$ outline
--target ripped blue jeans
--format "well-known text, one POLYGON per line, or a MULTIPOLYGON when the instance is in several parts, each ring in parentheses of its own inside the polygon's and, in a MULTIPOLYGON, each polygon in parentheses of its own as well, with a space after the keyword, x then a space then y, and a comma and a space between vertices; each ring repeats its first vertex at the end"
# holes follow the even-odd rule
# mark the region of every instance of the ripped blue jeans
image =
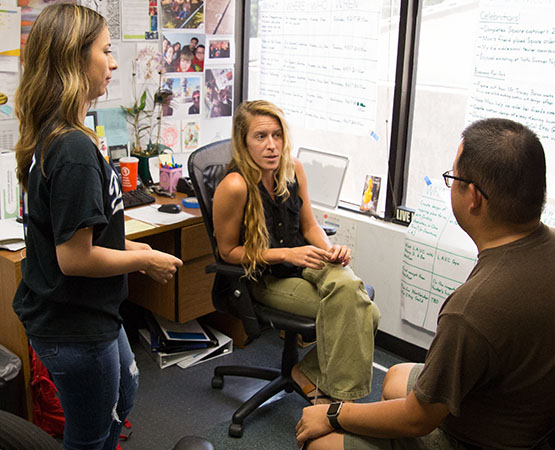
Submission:
POLYGON ((122 425, 132 408, 138 387, 138 370, 123 326, 116 340, 101 342, 57 343, 46 342, 32 337, 31 344, 40 360, 49 371, 56 387, 63 408, 66 421, 64 430, 63 445, 65 450, 112 450, 116 449, 122 425))

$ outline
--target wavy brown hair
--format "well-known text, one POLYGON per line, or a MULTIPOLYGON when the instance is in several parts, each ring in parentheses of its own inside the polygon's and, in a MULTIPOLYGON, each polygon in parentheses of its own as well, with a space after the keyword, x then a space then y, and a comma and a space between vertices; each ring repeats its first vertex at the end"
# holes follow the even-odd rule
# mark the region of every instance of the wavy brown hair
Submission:
POLYGON ((15 147, 17 163, 17 176, 24 189, 27 189, 29 172, 35 150, 39 147, 41 168, 47 149, 57 137, 72 130, 81 130, 97 143, 96 134, 84 126, 81 120, 82 111, 87 107, 90 84, 86 74, 90 56, 90 49, 92 44, 100 34, 106 25, 105 19, 98 13, 88 8, 74 4, 59 3, 48 6, 40 13, 31 30, 24 51, 24 71, 18 88, 15 95, 15 112, 19 122, 19 131, 20 137, 15 147))
POLYGON ((261 100, 241 102, 234 115, 232 138, 233 153, 230 168, 236 168, 243 177, 247 185, 248 192, 247 201, 243 218, 244 246, 246 260, 243 264, 249 278, 254 278, 258 266, 267 264, 262 255, 263 251, 269 247, 269 237, 264 215, 263 207, 258 185, 262 177, 262 171, 249 154, 246 141, 247 134, 253 117, 262 115, 275 118, 282 128, 283 144, 279 165, 274 175, 275 185, 274 195, 287 199, 289 195, 288 184, 294 182, 295 178, 294 162, 291 153, 291 142, 289 129, 282 110, 270 102, 261 100))

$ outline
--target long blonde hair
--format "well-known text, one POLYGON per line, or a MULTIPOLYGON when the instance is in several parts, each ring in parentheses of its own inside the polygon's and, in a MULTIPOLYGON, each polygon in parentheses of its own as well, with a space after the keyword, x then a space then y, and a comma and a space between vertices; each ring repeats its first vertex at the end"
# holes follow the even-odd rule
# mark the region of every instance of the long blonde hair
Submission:
POLYGON ((282 128, 283 144, 279 165, 274 174, 275 186, 274 194, 285 199, 289 197, 288 183, 294 182, 295 178, 294 162, 291 153, 291 143, 289 129, 282 110, 270 102, 261 100, 241 102, 234 115, 232 138, 232 145, 233 149, 230 167, 238 170, 243 177, 247 185, 248 195, 243 218, 244 246, 246 261, 243 265, 249 278, 255 277, 258 266, 267 264, 262 255, 263 251, 269 247, 269 237, 264 215, 263 207, 258 185, 262 177, 262 172, 260 168, 253 160, 248 151, 246 139, 253 116, 269 116, 275 118, 282 128))
POLYGON ((98 13, 88 8, 74 4, 58 3, 46 7, 39 15, 32 28, 25 46, 24 57, 24 70, 21 81, 15 95, 15 112, 19 122, 19 131, 20 137, 15 147, 18 168, 16 173, 20 182, 27 190, 29 172, 36 146, 40 146, 40 163, 42 168, 45 153, 51 143, 59 136, 72 130, 80 130, 97 142, 97 135, 82 124, 80 117, 86 105, 90 84, 86 74, 89 61, 91 45, 100 34, 106 25, 105 19, 98 13))

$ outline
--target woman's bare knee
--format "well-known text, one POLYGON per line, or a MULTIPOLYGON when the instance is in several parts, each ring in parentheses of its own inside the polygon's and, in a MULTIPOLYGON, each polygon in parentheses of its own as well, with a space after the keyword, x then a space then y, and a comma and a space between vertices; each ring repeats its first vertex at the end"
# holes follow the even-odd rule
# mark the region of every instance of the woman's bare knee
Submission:
POLYGON ((407 396, 407 386, 409 375, 415 363, 402 363, 391 367, 386 374, 382 388, 382 400, 386 400, 398 398, 402 398, 407 396))

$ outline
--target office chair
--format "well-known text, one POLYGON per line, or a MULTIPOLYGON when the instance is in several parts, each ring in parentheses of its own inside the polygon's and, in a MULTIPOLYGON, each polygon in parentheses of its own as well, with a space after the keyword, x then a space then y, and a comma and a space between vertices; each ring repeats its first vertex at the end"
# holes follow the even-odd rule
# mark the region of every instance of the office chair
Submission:
POLYGON ((7 411, 0 410, 0 449, 5 450, 61 450, 61 444, 46 432, 31 422, 7 411))
MULTIPOLYGON (((283 390, 289 393, 295 391, 308 401, 309 399, 291 377, 291 370, 298 361, 297 338, 298 333, 306 343, 316 340, 315 320, 269 307, 257 302, 250 294, 243 267, 224 263, 219 256, 214 235, 212 212, 212 200, 216 187, 226 173, 226 168, 231 159, 231 139, 210 144, 194 151, 189 158, 188 163, 189 174, 195 191, 212 247, 216 262, 206 267, 207 273, 216 273, 212 291, 212 300, 216 310, 235 316, 241 320, 249 342, 260 335, 262 327, 269 326, 285 333, 281 364, 282 369, 238 366, 221 366, 216 368, 211 387, 221 389, 224 384, 224 375, 239 376, 268 380, 267 384, 242 405, 233 415, 229 431, 231 437, 241 437, 243 433, 243 423, 246 417, 263 403, 283 390)), ((373 299, 373 287, 367 286, 369 296, 373 299)))
POLYGON ((534 450, 555 450, 555 428, 552 428, 548 433, 546 436, 542 437, 538 443, 531 449, 534 450))

